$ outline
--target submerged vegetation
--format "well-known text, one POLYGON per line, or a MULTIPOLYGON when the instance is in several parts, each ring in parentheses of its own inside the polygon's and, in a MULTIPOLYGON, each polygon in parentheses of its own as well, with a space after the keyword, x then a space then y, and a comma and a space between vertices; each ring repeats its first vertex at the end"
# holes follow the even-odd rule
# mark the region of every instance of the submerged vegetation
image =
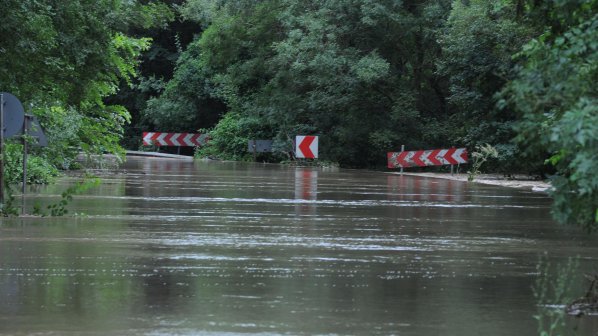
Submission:
MULTIPOLYGON (((61 193, 61 200, 56 203, 51 204, 46 206, 50 216, 63 216, 69 213, 67 208, 68 204, 73 200, 73 195, 81 193, 91 188, 98 186, 102 182, 99 178, 91 176, 86 176, 83 180, 76 183, 61 193)), ((37 203, 34 207, 34 211, 33 214, 45 217, 49 214, 42 210, 41 206, 37 203)))
POLYGON ((468 172, 468 181, 473 181, 477 175, 481 173, 481 168, 484 163, 489 159, 498 157, 498 152, 495 148, 488 144, 482 145, 476 145, 476 151, 471 153, 471 168, 468 172))
MULTIPOLYGON (((484 163, 486 170, 508 174, 518 172, 552 176, 555 219, 593 231, 598 228, 598 145, 597 81, 598 75, 598 2, 594 0, 471 0, 381 1, 361 0, 313 1, 271 0, 256 1, 188 0, 136 1, 57 1, 9 0, 3 3, 5 11, 11 13, 0 25, 3 42, 0 52, 0 83, 3 91, 14 93, 41 122, 51 142, 48 148, 33 148, 34 183, 46 183, 60 169, 72 168, 77 152, 123 154, 123 148, 139 149, 141 131, 209 132, 211 140, 197 155, 236 160, 253 160, 246 148, 248 139, 273 139, 274 153, 260 154, 259 160, 280 162, 293 159, 293 138, 299 134, 320 135, 320 158, 348 167, 382 167, 385 162, 385 152, 398 150, 402 144, 409 150, 462 145, 470 149, 489 143, 497 152, 484 163)), ((8 167, 11 179, 18 170, 8 167)))

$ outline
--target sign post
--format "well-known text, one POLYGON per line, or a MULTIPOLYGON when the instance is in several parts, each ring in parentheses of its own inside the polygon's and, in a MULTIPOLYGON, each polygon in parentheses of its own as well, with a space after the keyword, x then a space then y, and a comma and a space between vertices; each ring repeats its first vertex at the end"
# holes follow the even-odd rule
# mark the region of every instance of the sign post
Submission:
POLYGON ((4 204, 4 186, 5 182, 4 173, 4 139, 11 137, 21 132, 24 119, 24 110, 20 101, 12 94, 5 92, 0 92, 0 203, 4 204))
MULTIPOLYGON (((22 188, 22 195, 24 196, 26 191, 27 171, 27 162, 28 146, 27 135, 28 135, 27 131, 29 126, 28 125, 30 116, 26 115, 23 125, 23 133, 22 137, 23 147, 23 165, 22 188)), ((24 206, 23 209, 24 211, 24 206)))
MULTIPOLYGON (((405 145, 401 145, 401 152, 404 152, 405 148, 405 145)), ((401 165, 400 171, 400 175, 403 175, 403 168, 401 165)))
POLYGON ((33 116, 26 115, 23 124, 23 132, 22 136, 23 148, 23 165, 22 188, 22 196, 21 201, 22 205, 21 210, 23 215, 25 212, 25 198, 27 178, 27 165, 28 143, 27 134, 29 118, 33 116))
POLYGON ((27 163, 28 155, 29 139, 36 139, 31 145, 36 145, 44 147, 48 145, 48 142, 44 133, 36 117, 32 115, 26 114, 23 123, 22 135, 23 147, 23 165, 22 188, 22 212, 24 215, 25 207, 25 200, 27 177, 27 163))
POLYGON ((41 146, 47 146, 48 142, 46 137, 41 128, 41 126, 37 120, 33 115, 25 115, 23 106, 19 100, 12 94, 5 92, 0 92, 0 204, 4 204, 4 185, 6 180, 4 176, 4 158, 5 154, 4 147, 4 140, 18 134, 23 134, 23 143, 24 147, 23 160, 23 198, 25 193, 27 166, 28 134, 37 140, 37 144, 41 146), (33 125, 35 129, 28 130, 33 125))

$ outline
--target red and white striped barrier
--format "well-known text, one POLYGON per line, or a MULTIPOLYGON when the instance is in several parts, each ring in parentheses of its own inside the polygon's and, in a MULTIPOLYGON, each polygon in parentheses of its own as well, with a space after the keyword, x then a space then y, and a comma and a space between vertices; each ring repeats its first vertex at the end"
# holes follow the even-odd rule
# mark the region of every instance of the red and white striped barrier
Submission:
POLYGON ((204 134, 180 133, 151 132, 143 132, 143 145, 168 146, 193 146, 197 147, 202 146, 206 144, 208 139, 208 135, 204 134))
POLYGON ((415 151, 391 152, 387 153, 388 163, 388 168, 402 168, 418 166, 421 167, 426 166, 463 164, 467 163, 467 152, 466 148, 452 148, 448 149, 425 150, 415 151))

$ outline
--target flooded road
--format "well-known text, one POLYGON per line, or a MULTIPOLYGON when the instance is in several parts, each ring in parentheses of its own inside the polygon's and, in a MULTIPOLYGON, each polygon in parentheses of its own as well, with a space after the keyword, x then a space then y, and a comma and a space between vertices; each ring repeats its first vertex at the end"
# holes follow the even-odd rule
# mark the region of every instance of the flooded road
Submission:
MULTIPOLYGON (((70 216, 55 218, 3 218, 0 223, 0 335, 364 335, 537 335, 537 304, 532 291, 539 256, 548 251, 548 258, 555 263, 579 255, 582 269, 595 270, 598 260, 598 240, 574 228, 559 227, 550 220, 550 200, 545 194, 482 185, 356 170, 331 170, 244 163, 194 162, 131 157, 123 169, 102 177, 102 185, 76 196, 68 207, 70 216)), ((30 209, 37 202, 44 206, 60 200, 60 193, 78 180, 65 177, 59 184, 42 188, 26 200, 30 209)), ((586 334, 596 323, 582 330, 586 334)))

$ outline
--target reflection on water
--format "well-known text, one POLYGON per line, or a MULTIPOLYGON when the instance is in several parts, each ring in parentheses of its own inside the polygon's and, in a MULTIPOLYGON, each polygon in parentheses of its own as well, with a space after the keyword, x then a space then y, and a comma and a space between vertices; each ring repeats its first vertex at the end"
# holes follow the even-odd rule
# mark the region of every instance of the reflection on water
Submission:
MULTIPOLYGON (((538 255, 547 249, 555 261, 579 254, 581 267, 595 267, 598 254, 596 239, 570 228, 557 227, 549 217, 550 200, 543 194, 458 182, 354 170, 332 171, 274 165, 144 159, 131 159, 123 169, 104 176, 102 186, 76 197, 69 209, 77 217, 1 219, 0 236, 0 334, 17 334, 236 335, 316 334, 321 335, 531 335, 537 331, 532 315, 538 312, 531 288, 535 278, 538 255)), ((55 202, 75 179, 65 178, 61 184, 49 187, 28 198, 27 204, 55 202)), ((579 334, 590 333, 596 322, 584 323, 579 334)))

